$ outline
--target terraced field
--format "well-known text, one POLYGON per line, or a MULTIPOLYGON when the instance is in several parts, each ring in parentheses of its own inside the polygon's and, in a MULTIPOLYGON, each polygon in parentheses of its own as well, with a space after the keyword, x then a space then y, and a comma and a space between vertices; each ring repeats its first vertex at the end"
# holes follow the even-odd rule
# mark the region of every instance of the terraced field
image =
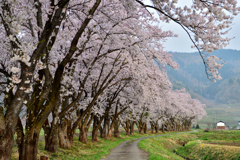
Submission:
POLYGON ((220 120, 224 121, 225 123, 231 127, 237 126, 237 124, 240 119, 240 104, 221 104, 209 103, 205 109, 206 110, 208 114, 207 117, 203 118, 202 120, 198 122, 200 125, 200 127, 205 128, 209 125, 206 124, 211 124, 211 126, 212 128, 212 125, 220 120))

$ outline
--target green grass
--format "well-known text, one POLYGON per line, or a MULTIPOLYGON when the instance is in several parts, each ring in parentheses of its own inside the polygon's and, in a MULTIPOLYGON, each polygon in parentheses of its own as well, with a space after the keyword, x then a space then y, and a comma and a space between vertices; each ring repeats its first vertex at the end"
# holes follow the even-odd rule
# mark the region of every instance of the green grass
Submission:
POLYGON ((195 138, 197 138, 195 135, 195 137, 189 134, 185 133, 184 133, 180 135, 178 134, 176 134, 168 136, 151 138, 146 139, 139 142, 139 147, 145 151, 150 153, 149 156, 149 160, 183 160, 183 158, 179 156, 174 153, 175 152, 180 148, 182 147, 182 145, 195 138))
MULTIPOLYGON (((39 141, 38 146, 38 157, 43 156, 49 157, 50 159, 51 160, 99 160, 104 156, 109 154, 111 149, 116 147, 117 146, 122 142, 127 140, 131 140, 134 141, 134 139, 142 137, 149 136, 150 132, 148 132, 149 134, 140 134, 136 132, 135 131, 134 136, 126 136, 125 133, 120 133, 120 138, 117 138, 113 137, 110 139, 103 139, 99 137, 99 142, 91 142, 91 138, 89 135, 87 144, 78 141, 78 137, 74 137, 74 147, 72 147, 68 149, 63 149, 59 147, 57 149, 57 153, 49 153, 48 151, 44 150, 45 142, 43 141, 39 141)), ((17 149, 16 145, 13 149, 12 160, 18 160, 18 155, 17 149)))
POLYGON ((198 141, 194 141, 190 142, 183 147, 179 149, 178 149, 177 153, 182 156, 191 159, 196 159, 217 160, 239 160, 240 158, 240 147, 230 146, 217 145, 213 144, 202 143, 198 141))
POLYGON ((139 147, 144 150, 150 153, 149 160, 168 160, 166 159, 178 160, 187 159, 199 159, 216 160, 214 159, 223 160, 240 160, 240 131, 218 131, 204 132, 200 130, 199 132, 195 132, 179 134, 172 135, 168 136, 151 138, 139 141, 139 147))
POLYGON ((233 130, 228 130, 224 131, 217 131, 203 132, 203 131, 196 133, 192 133, 194 134, 199 138, 197 139, 202 140, 210 142, 215 141, 222 142, 226 141, 224 142, 240 142, 240 131, 236 130, 235 131, 233 130))

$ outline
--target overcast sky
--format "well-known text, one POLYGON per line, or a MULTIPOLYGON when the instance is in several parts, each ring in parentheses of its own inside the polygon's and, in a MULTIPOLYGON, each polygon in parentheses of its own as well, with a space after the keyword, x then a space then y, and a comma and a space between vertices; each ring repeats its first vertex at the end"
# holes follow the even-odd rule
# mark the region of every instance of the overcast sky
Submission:
MULTIPOLYGON (((173 22, 172 22, 168 24, 162 23, 164 24, 158 24, 165 30, 170 30, 174 31, 175 34, 178 34, 178 37, 176 37, 168 38, 167 42, 164 43, 165 50, 169 51, 186 52, 194 52, 198 51, 194 48, 191 48, 192 43, 188 37, 187 33, 177 24, 173 22)), ((240 50, 240 13, 239 15, 235 17, 232 24, 232 28, 227 35, 228 38, 235 38, 233 39, 232 39, 226 49, 233 49, 240 50)), ((191 0, 179 0, 179 1, 181 4, 182 5, 191 4, 191 0)), ((151 2, 148 0, 144 0, 146 1, 144 2, 149 4, 151 2)), ((240 0, 237 0, 239 4, 240 7, 240 0)))
MULTIPOLYGON (((166 29, 174 31, 174 33, 178 34, 178 37, 174 38, 176 37, 168 38, 168 39, 166 43, 164 43, 165 50, 169 51, 186 52, 193 52, 198 51, 194 48, 191 48, 192 43, 188 37, 188 36, 184 30, 178 25, 174 23, 170 23, 172 24, 162 24, 162 28, 168 30, 166 29)), ((230 42, 226 49, 233 49, 240 50, 240 15, 239 15, 235 17, 233 22, 232 24, 232 28, 227 35, 227 37, 232 38, 233 38, 230 42)))

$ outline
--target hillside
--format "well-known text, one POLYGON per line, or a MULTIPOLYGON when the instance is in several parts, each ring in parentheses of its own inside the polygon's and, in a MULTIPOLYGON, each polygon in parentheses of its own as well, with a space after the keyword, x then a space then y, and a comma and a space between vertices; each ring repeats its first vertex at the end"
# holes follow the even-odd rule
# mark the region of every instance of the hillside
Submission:
POLYGON ((217 56, 223 59, 226 63, 219 71, 223 79, 218 81, 214 83, 207 78, 201 58, 197 52, 193 53, 172 53, 173 57, 173 60, 177 62, 180 66, 177 71, 169 67, 166 68, 170 80, 174 85, 174 89, 179 89, 183 87, 190 91, 210 100, 214 100, 219 103, 240 103, 240 99, 238 95, 240 95, 240 51, 234 50, 219 50, 212 53, 212 54, 217 56))
POLYGON ((175 61, 180 65, 178 70, 175 70, 170 67, 166 68, 170 81, 174 84, 174 89, 186 88, 193 98, 199 99, 203 103, 207 106, 206 110, 209 115, 197 123, 201 126, 206 127, 208 123, 216 123, 216 121, 222 120, 232 127, 236 125, 238 120, 240 120, 240 62, 240 51, 234 50, 222 50, 214 51, 212 54, 217 56, 223 59, 226 63, 219 71, 223 79, 219 80, 215 83, 208 79, 204 70, 204 66, 200 57, 198 53, 172 53, 174 61, 175 61))

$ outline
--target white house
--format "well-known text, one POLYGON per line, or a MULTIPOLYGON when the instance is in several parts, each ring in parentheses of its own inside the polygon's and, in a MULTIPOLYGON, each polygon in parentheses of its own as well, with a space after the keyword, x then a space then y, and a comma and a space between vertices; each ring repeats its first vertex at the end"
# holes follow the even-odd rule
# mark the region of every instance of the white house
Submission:
POLYGON ((219 130, 223 130, 228 129, 228 127, 225 122, 224 122, 220 120, 220 121, 216 123, 216 129, 219 130))

